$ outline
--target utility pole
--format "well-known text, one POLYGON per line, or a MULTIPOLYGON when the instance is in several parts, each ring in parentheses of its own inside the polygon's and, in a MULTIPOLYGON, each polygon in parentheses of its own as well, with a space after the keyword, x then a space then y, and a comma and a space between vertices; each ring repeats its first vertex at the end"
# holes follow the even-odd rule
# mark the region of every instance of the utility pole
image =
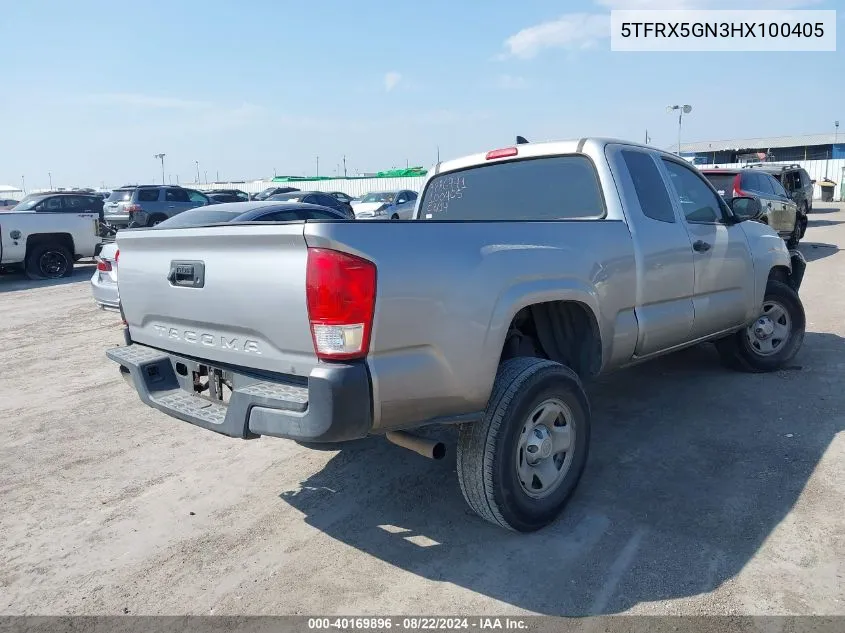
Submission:
POLYGON ((22 187, 21 189, 24 194, 26 194, 25 181, 25 177, 23 174, 21 177, 22 187))
POLYGON ((345 179, 347 176, 346 158, 344 154, 343 157, 343 175, 345 179))
POLYGON ((440 161, 440 157, 439 144, 437 147, 437 162, 439 165, 440 161))
POLYGON ((160 153, 154 155, 155 158, 160 160, 161 162, 162 176, 162 185, 166 184, 165 181, 165 176, 164 159, 166 154, 164 153, 160 153))
POLYGON ((199 165, 198 161, 195 160, 196 169, 197 175, 197 182, 198 184, 201 182, 200 179, 200 174, 199 165))
POLYGON ((680 156, 681 154, 681 138, 682 118, 684 114, 689 114, 692 110, 692 105, 672 105, 667 107, 667 112, 670 113, 674 111, 679 111, 678 124, 678 146, 677 155, 680 156))
POLYGON ((52 184, 52 179, 51 172, 48 171, 49 187, 49 188, 52 192, 53 187, 52 184))
POLYGON ((202 172, 204 173, 205 179, 205 184, 208 184, 207 175, 207 171, 202 172))
POLYGON ((319 156, 317 156, 316 159, 316 177, 319 177, 319 156))

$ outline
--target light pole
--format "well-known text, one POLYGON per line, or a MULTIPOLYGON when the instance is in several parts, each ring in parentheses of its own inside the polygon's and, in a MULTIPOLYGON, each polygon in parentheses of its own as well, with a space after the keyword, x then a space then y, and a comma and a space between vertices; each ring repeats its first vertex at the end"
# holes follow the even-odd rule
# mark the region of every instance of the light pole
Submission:
POLYGON ((48 171, 49 187, 49 188, 52 192, 53 187, 52 186, 52 179, 51 172, 48 171))
POLYGON ((22 186, 21 190, 25 195, 26 193, 25 181, 25 177, 23 174, 21 177, 22 186))
POLYGON ((155 158, 160 160, 161 164, 162 174, 162 185, 166 185, 165 178, 165 172, 164 163, 165 153, 160 153, 154 155, 155 158))
POLYGON ((667 112, 671 114, 674 110, 679 112, 678 123, 678 148, 677 153, 679 157, 681 154, 681 140, 682 118, 684 114, 689 114, 692 110, 692 105, 671 105, 667 107, 667 112))
POLYGON ((197 181, 196 181, 199 185, 200 181, 200 174, 199 165, 198 161, 195 161, 196 168, 197 174, 197 181))
POLYGON ((316 177, 319 177, 319 156, 317 156, 316 159, 316 177))

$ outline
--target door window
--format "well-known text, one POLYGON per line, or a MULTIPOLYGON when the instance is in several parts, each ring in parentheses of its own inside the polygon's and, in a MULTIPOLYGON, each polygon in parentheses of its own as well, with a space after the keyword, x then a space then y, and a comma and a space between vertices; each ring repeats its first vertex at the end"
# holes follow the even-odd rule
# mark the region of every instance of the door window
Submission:
POLYGON ((159 195, 159 189, 151 189, 139 189, 137 198, 139 202, 153 202, 158 201, 159 195))
POLYGON ((64 201, 65 211, 74 212, 82 212, 90 210, 92 205, 90 199, 82 196, 66 196, 64 201))
MULTIPOLYGON (((789 195, 782 185, 777 180, 770 176, 767 179, 772 187, 775 194, 785 198, 789 198, 789 195)), ((794 176, 790 173, 790 177, 794 176)))
POLYGON ((699 174, 686 166, 671 160, 663 159, 675 192, 676 199, 679 203, 687 222, 696 223, 717 223, 723 219, 719 196, 710 188, 699 174))
POLYGON ((35 208, 36 211, 49 212, 61 212, 63 209, 63 201, 61 197, 51 197, 38 204, 35 208))

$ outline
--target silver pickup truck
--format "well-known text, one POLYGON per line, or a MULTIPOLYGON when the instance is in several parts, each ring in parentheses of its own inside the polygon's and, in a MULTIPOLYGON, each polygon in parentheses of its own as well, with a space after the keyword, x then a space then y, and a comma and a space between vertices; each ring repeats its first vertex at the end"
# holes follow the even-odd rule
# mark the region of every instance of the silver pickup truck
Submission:
POLYGON ((107 351, 144 402, 178 419, 236 438, 275 436, 307 444, 340 442, 377 434, 431 457, 443 456, 443 444, 407 431, 429 424, 458 424, 457 473, 467 503, 486 520, 517 531, 536 531, 556 518, 577 484, 587 460, 591 412, 582 383, 594 376, 705 341, 714 342, 727 365, 745 371, 772 371, 789 362, 802 345, 806 318, 797 292, 806 264, 769 226, 750 221, 762 213, 756 199, 737 197, 728 206, 694 167, 673 155, 621 140, 585 139, 568 142, 524 144, 441 163, 431 170, 410 221, 320 221, 230 224, 119 233, 120 291, 128 345, 107 351))

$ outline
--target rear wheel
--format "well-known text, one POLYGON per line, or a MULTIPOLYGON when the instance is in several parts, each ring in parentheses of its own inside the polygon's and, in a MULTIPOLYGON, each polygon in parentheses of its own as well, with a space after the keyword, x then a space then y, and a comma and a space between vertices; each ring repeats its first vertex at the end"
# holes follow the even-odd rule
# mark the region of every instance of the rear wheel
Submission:
POLYGON ((391 220, 398 220, 399 218, 398 214, 394 214, 391 216, 391 220))
POLYGON ((152 227, 156 226, 167 219, 167 216, 159 214, 156 215, 152 215, 148 220, 146 226, 148 227, 152 227))
POLYGON ((731 336, 715 342, 724 363, 731 368, 751 372, 766 372, 780 369, 795 356, 802 345, 805 331, 805 314, 800 298, 795 290, 781 281, 769 280, 760 316, 746 327, 731 336))
POLYGON ((26 257, 25 270, 28 277, 35 280, 42 279, 56 279, 71 276, 73 269, 73 257, 69 250, 63 245, 54 243, 35 245, 26 257))
POLYGON ((485 520, 511 530, 526 532, 537 530, 551 523, 564 508, 581 477, 587 459, 590 430, 590 412, 588 402, 578 377, 570 368, 548 360, 522 357, 506 361, 500 366, 487 408, 481 421, 461 427, 457 453, 457 471, 462 492, 469 506, 485 520))

